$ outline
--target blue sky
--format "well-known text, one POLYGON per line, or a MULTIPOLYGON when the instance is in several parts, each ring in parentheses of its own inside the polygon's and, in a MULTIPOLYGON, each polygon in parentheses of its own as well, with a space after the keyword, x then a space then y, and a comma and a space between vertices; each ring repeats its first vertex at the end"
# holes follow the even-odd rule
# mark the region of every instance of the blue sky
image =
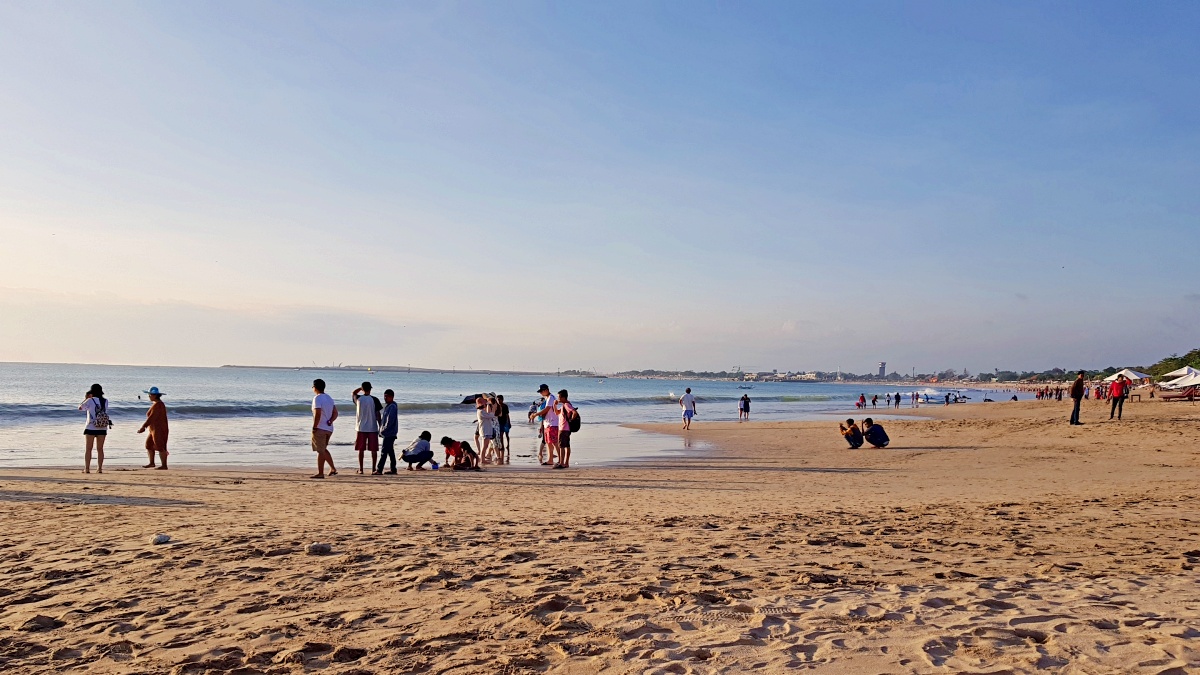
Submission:
POLYGON ((900 370, 1035 368, 1142 364, 1195 347, 1200 328, 1200 283, 1192 270, 1200 209, 1200 8, 1192 3, 636 3, 15 3, 0 10, 0 238, 0 360, 184 364, 348 362, 485 368, 871 369, 881 359, 900 370))

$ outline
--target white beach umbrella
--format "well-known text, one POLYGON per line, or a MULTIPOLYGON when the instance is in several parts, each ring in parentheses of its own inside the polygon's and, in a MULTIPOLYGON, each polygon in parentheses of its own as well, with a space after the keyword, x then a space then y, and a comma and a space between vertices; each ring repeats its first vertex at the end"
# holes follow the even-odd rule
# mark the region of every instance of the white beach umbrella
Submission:
POLYGON ((1184 376, 1163 385, 1165 388, 1176 389, 1200 385, 1200 372, 1193 374, 1184 376))
POLYGON ((1136 380, 1146 379, 1150 377, 1149 375, 1132 370, 1128 368, 1126 368, 1104 379, 1105 382, 1111 382, 1116 380, 1120 375, 1124 375, 1127 379, 1136 380))
POLYGON ((1162 378, 1166 379, 1177 378, 1200 374, 1200 371, 1190 366, 1184 366, 1184 367, 1162 375, 1162 378))

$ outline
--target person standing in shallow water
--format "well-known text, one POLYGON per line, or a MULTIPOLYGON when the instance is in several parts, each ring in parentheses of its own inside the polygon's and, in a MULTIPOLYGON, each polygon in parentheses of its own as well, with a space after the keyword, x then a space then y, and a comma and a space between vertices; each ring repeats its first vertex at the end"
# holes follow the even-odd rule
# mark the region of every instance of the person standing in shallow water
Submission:
POLYGON ((107 412, 107 402, 101 385, 97 383, 92 385, 87 393, 84 401, 80 404, 79 409, 87 414, 87 420, 84 431, 85 439, 85 473, 91 474, 91 463, 93 447, 95 447, 97 458, 97 473, 103 473, 104 449, 107 431, 111 426, 107 412))
POLYGON ((168 455, 167 444, 169 431, 166 405, 162 401, 162 394, 156 386, 144 391, 149 397, 152 403, 147 413, 145 422, 138 430, 139 434, 149 432, 145 444, 148 455, 148 464, 142 468, 155 468, 161 470, 168 469, 168 455), (156 452, 160 460, 159 464, 156 468, 155 461, 156 452))

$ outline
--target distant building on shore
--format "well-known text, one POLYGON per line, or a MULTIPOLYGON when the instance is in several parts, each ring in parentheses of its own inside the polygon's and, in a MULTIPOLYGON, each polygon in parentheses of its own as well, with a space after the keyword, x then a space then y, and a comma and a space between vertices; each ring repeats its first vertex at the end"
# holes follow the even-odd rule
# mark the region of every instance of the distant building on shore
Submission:
POLYGON ((879 362, 878 367, 878 377, 882 378, 886 377, 886 362, 879 362))

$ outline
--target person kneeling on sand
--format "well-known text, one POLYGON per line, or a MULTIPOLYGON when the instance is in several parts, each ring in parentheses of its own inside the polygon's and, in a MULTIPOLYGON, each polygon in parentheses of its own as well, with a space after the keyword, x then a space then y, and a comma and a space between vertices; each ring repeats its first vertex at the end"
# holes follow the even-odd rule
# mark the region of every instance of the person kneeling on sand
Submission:
POLYGON ((852 418, 846 420, 845 424, 839 423, 839 427, 843 436, 845 437, 851 449, 858 449, 864 444, 864 436, 852 418))
POLYGON ((418 438, 403 451, 401 459, 408 464, 407 470, 424 470, 424 464, 432 461, 434 454, 430 447, 431 435, 429 431, 423 431, 418 438))
POLYGON ((479 456, 467 442, 458 442, 448 437, 443 437, 440 442, 445 451, 445 462, 447 466, 455 470, 462 470, 472 469, 477 471, 481 470, 479 466, 479 456))
POLYGON ((863 438, 875 448, 886 448, 891 441, 881 425, 875 424, 871 418, 865 418, 863 426, 863 438))

